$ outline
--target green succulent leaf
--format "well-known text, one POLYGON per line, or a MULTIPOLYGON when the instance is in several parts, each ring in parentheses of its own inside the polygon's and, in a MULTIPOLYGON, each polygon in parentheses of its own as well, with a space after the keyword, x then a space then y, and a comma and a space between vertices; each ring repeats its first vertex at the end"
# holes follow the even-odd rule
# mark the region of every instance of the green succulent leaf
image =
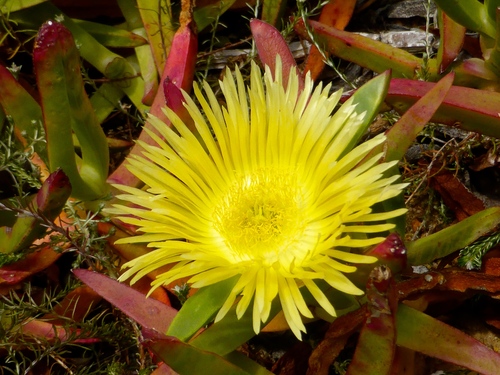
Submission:
POLYGON ((83 20, 75 20, 73 22, 94 37, 98 42, 105 46, 115 48, 131 48, 141 46, 147 44, 147 40, 141 36, 135 33, 109 25, 83 20))
POLYGON ((239 367, 244 370, 253 375, 272 375, 272 373, 252 360, 248 357, 242 353, 237 351, 234 351, 224 356, 225 359, 239 367))
POLYGON ((214 375, 249 375, 249 373, 235 365, 218 355, 208 351, 201 350, 172 337, 165 337, 167 338, 150 341, 147 345, 154 352, 171 368, 181 375, 186 374, 202 374, 204 373, 214 375))
POLYGON ((420 265, 429 263, 435 260, 446 256, 465 247, 492 230, 500 223, 500 208, 494 207, 482 211, 438 232, 406 244, 408 251, 408 260, 411 265, 420 265))
POLYGON ((484 7, 486 8, 488 15, 491 20, 495 21, 497 16, 497 8, 500 7, 500 1, 498 0, 484 0, 484 7))
POLYGON ((231 291, 237 281, 238 275, 234 277, 206 287, 202 288, 186 301, 174 319, 167 332, 167 335, 172 336, 184 341, 188 340, 191 337, 201 328, 210 322, 225 302, 231 291))
POLYGON ((220 0, 209 4, 195 9, 193 16, 197 26, 198 30, 201 31, 211 24, 212 22, 223 14, 234 4, 235 0, 220 0))
POLYGON ((287 2, 283 0, 264 0, 262 7, 262 20, 272 25, 280 27, 280 23, 283 18, 283 13, 286 8, 287 2))
POLYGON ((144 82, 142 78, 138 76, 137 72, 129 62, 123 57, 111 51, 105 47, 75 22, 50 2, 44 2, 35 6, 10 14, 10 19, 14 22, 23 27, 30 28, 39 28, 45 21, 53 19, 58 19, 71 33, 79 48, 78 51, 82 58, 87 61, 108 78, 113 79, 113 84, 126 93, 138 110, 143 113, 148 108, 142 103, 142 99, 144 92, 144 82))
MULTIPOLYGON (((233 306, 222 320, 212 325, 190 342, 194 346, 203 350, 209 350, 220 355, 227 355, 244 343, 256 335, 253 329, 253 312, 251 308, 247 309, 240 319, 237 318, 236 309, 236 305, 233 306)), ((280 302, 276 298, 272 303, 270 315, 270 320, 278 313, 281 308, 280 302)))
POLYGON ((2 14, 6 14, 28 8, 37 5, 46 1, 48 0, 3 0, 0 6, 0 11, 2 14))
POLYGON ((458 23, 464 26, 468 29, 481 33, 494 39, 496 36, 496 28, 495 24, 496 17, 491 17, 491 10, 488 10, 486 6, 477 0, 435 0, 436 5, 449 16, 458 23))
POLYGON ((344 118, 348 118, 347 114, 342 113, 342 111, 350 111, 349 106, 355 106, 354 113, 357 114, 365 113, 362 123, 358 128, 357 133, 350 138, 344 149, 344 153, 338 157, 341 158, 357 144, 372 122, 375 117, 379 112, 381 106, 387 93, 391 77, 391 73, 389 71, 385 71, 362 86, 345 102, 341 108, 335 115, 344 116, 344 118))

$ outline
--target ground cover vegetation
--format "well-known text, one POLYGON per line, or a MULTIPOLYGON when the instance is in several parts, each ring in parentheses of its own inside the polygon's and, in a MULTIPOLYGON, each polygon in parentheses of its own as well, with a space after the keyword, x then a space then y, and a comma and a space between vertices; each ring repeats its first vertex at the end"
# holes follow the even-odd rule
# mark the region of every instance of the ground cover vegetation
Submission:
POLYGON ((0 0, 0 368, 2 374, 433 374, 497 374, 500 367, 499 309, 500 267, 498 140, 500 133, 500 2, 496 0, 451 2, 443 0, 365 1, 218 1, 112 0, 106 1, 0 0))

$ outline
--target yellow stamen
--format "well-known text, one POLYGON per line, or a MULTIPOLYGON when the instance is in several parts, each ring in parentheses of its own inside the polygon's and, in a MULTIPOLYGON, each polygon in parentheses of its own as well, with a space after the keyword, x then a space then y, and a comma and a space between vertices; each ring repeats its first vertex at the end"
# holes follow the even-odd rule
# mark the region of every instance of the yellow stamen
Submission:
POLYGON ((304 209, 307 201, 303 190, 298 183, 296 174, 292 171, 269 168, 256 171, 237 180, 214 210, 214 227, 224 239, 228 248, 239 261, 243 260, 259 258, 268 266, 279 260, 280 254, 284 251, 290 251, 290 247, 302 237, 306 224, 304 209))

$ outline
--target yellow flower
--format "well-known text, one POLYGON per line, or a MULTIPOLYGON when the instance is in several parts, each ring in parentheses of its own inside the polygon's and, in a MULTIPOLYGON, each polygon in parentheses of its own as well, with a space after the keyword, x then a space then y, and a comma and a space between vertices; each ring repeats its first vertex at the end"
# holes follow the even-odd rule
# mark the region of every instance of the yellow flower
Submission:
POLYGON ((313 88, 313 82, 307 77, 303 91, 299 92, 298 75, 291 71, 285 90, 279 60, 274 79, 268 68, 263 77, 258 67, 253 63, 250 88, 246 88, 241 74, 237 69, 233 76, 228 69, 220 86, 225 98, 225 106, 221 106, 207 82, 203 84, 205 96, 196 85, 194 91, 203 111, 186 94, 187 108, 194 121, 198 134, 194 135, 170 109, 164 109, 175 130, 155 118, 148 119, 166 141, 151 133, 158 145, 143 144, 145 156, 129 159, 129 169, 147 185, 146 189, 118 186, 124 193, 120 199, 133 203, 134 207, 117 205, 111 210, 125 222, 138 226, 143 233, 120 242, 147 242, 154 250, 125 264, 128 269, 120 279, 133 277, 132 282, 161 266, 176 263, 174 267, 159 276, 151 285, 155 288, 187 276, 195 289, 240 275, 238 280, 216 317, 216 322, 223 318, 233 304, 237 302, 236 316, 241 317, 253 300, 253 329, 258 334, 261 323, 268 321, 272 300, 279 298, 287 323, 298 338, 305 329, 301 316, 313 317, 299 289, 306 288, 324 310, 335 317, 335 309, 314 280, 323 280, 337 290, 354 295, 363 294, 344 274, 356 271, 355 263, 372 263, 376 258, 345 251, 350 248, 361 248, 379 243, 383 237, 369 238, 363 234, 387 231, 394 226, 383 221, 404 214, 404 209, 381 213, 372 213, 372 205, 398 195, 405 184, 394 184, 398 176, 384 178, 383 174, 395 163, 379 163, 381 154, 360 163, 372 149, 384 141, 384 136, 380 135, 350 150, 346 146, 363 124, 365 113, 358 113, 354 106, 344 105, 332 115, 340 97, 340 92, 329 95, 329 86, 313 88))

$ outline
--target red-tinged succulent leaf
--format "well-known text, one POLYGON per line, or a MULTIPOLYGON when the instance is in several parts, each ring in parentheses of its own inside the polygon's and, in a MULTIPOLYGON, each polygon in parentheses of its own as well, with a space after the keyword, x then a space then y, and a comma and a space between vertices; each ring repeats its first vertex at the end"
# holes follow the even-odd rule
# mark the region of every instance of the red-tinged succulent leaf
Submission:
POLYGON ((367 283, 369 279, 369 276, 374 268, 383 265, 388 266, 394 275, 406 268, 407 262, 407 250, 400 236, 395 232, 388 235, 385 240, 368 251, 365 255, 369 255, 378 258, 377 262, 370 264, 361 264, 357 266, 357 272, 347 275, 358 287, 364 287, 367 283))
MULTIPOLYGON (((184 107, 182 101, 173 101, 167 102, 168 94, 164 92, 165 88, 164 82, 166 81, 174 85, 179 89, 190 92, 192 88, 196 62, 198 45, 198 41, 195 29, 195 25, 193 21, 189 21, 180 27, 176 33, 173 40, 170 53, 167 59, 161 79, 161 83, 156 97, 151 108, 150 113, 169 124, 169 122, 162 110, 165 105, 176 105, 169 108, 176 112, 183 113, 184 107)), ((141 136, 146 135, 146 132, 142 132, 141 136)))
POLYGON ((439 73, 443 73, 457 57, 461 51, 464 43, 466 28, 453 20, 444 12, 440 11, 439 14, 440 41, 437 58, 439 73))
POLYGON ((485 61, 479 58, 470 58, 463 61, 453 67, 453 71, 456 73, 455 86, 462 86, 484 90, 497 92, 500 91, 500 84, 498 81, 498 77, 495 72, 493 72, 485 61))
MULTIPOLYGON (((193 21, 189 21, 179 28, 174 37, 169 55, 161 78, 161 82, 167 81, 181 89, 187 92, 191 91, 193 81, 197 54, 197 37, 195 31, 195 27, 193 21)), ((123 184, 129 186, 140 186, 140 180, 127 169, 126 162, 120 165, 108 178, 108 182, 114 184, 123 184)), ((173 104, 166 102, 166 95, 164 91, 165 87, 162 83, 159 88, 151 108, 150 113, 168 124, 169 122, 162 110, 163 106, 173 104)), ((139 140, 148 144, 154 143, 153 139, 150 137, 146 131, 142 131, 139 140)), ((186 112, 182 103, 176 102, 177 107, 170 107, 173 111, 177 112, 181 115, 186 112)), ((139 155, 143 152, 143 148, 137 143, 130 152, 131 155, 139 155)), ((156 130, 150 125, 147 122, 144 127, 156 133, 156 130)), ((181 117, 188 124, 190 120, 189 117, 181 117)))
MULTIPOLYGON (((17 24, 20 28, 31 29, 36 28, 48 20, 60 18, 62 23, 68 28, 79 43, 79 53, 83 59, 87 61, 107 77, 115 87, 119 88, 124 91, 142 114, 147 108, 140 102, 144 91, 144 82, 135 69, 125 58, 109 50, 101 44, 93 37, 66 15, 50 1, 46 1, 41 4, 21 11, 9 14, 9 19, 17 24)), ((93 8, 94 18, 98 8, 102 10, 103 6, 93 8)), ((76 78, 79 75, 74 74, 76 78)), ((87 4, 89 0, 84 3, 87 4)))
POLYGON ((171 15, 170 1, 165 0, 137 0, 136 6, 139 11, 154 59, 158 75, 163 71, 167 55, 169 55, 171 46, 174 36, 175 27, 171 15))
POLYGON ((397 345, 422 353, 426 355, 459 365, 486 375, 497 375, 500 367, 500 353, 497 353, 487 347, 483 344, 459 330, 444 323, 430 316, 402 304, 400 303, 397 314, 397 345))
POLYGON ((152 373, 151 371, 151 375, 177 375, 178 373, 171 369, 169 366, 162 362, 159 365, 152 373))
POLYGON ((102 274, 82 269, 76 269, 72 271, 80 280, 95 291, 105 299, 144 327, 155 330, 161 333, 165 333, 169 327, 177 311, 169 306, 152 298, 148 298, 143 294, 126 285, 121 283, 102 274))
MULTIPOLYGON (((30 336, 37 339, 54 340, 65 342, 72 336, 81 334, 81 330, 78 329, 74 330, 68 330, 67 328, 48 322, 36 319, 32 319, 22 325, 22 331, 23 335, 30 336)), ((71 340, 72 343, 85 344, 94 344, 101 341, 99 338, 80 338, 78 339, 71 340)))
POLYGON ((385 144, 373 150, 371 154, 379 153, 382 146, 385 150, 384 161, 401 160, 404 156, 409 147, 413 144, 417 136, 439 108, 449 91, 454 79, 454 73, 450 73, 439 81, 414 104, 406 111, 398 121, 386 134, 387 138, 385 144))
MULTIPOLYGON (((176 34, 172 43, 171 52, 167 59, 161 81, 162 83, 168 78, 174 84, 181 89, 187 92, 191 91, 195 69, 197 49, 198 49, 198 40, 196 32, 196 27, 193 21, 189 19, 185 24, 181 25, 176 34)), ((153 115, 158 116, 160 112, 155 112, 151 109, 153 115)))
POLYGON ((53 21, 47 21, 40 29, 36 39, 33 54, 34 69, 42 107, 50 171, 54 171, 58 168, 62 168, 72 182, 72 194, 75 198, 85 200, 92 200, 103 197, 107 191, 106 179, 109 165, 109 153, 105 136, 85 91, 84 83, 80 74, 80 56, 72 35, 68 29, 60 23, 53 21), (78 139, 82 152, 81 161, 75 153, 72 138, 73 132, 78 139))
POLYGON ((498 79, 497 75, 493 72, 485 65, 485 61, 483 59, 475 58, 470 58, 463 61, 453 68, 457 76, 456 80, 456 84, 460 86, 465 86, 473 88, 480 88, 488 83, 491 84, 498 79), (482 81, 479 83, 476 81, 478 80, 482 81), (476 82, 472 81, 475 80, 476 82))
POLYGON ((35 199, 37 212, 50 220, 54 220, 59 215, 71 193, 71 184, 67 175, 60 169, 58 169, 49 175, 49 176, 43 184, 41 188, 36 195, 35 199))
MULTIPOLYGON (((41 132, 42 114, 41 107, 36 101, 14 77, 6 67, 0 64, 0 107, 2 107, 5 113, 11 117, 17 129, 26 134, 27 138, 34 139, 41 132)), ((40 147, 35 144, 35 150, 40 156, 46 160, 46 153, 44 148, 40 147)))
MULTIPOLYGON (((32 200, 30 209, 32 209, 34 213, 52 221, 59 215, 71 193, 71 185, 67 176, 62 170, 56 170, 46 179, 41 188, 32 200)), ((15 222, 12 227, 0 227, 0 253, 7 254, 12 253, 27 248, 37 239, 43 236, 47 230, 47 226, 38 218, 31 214, 18 214, 15 222)))
MULTIPOLYGON (((394 77, 402 77, 413 78, 421 67, 423 63, 421 59, 405 51, 367 37, 336 29, 315 21, 309 21, 309 26, 315 36, 315 41, 324 46, 327 51, 332 54, 345 60, 350 61, 379 73, 383 72, 390 69, 394 77)), ((297 22, 295 26, 296 31, 302 38, 311 39, 302 19, 297 22)))
MULTIPOLYGON (((356 0, 332 0, 323 6, 319 18, 319 22, 328 26, 330 26, 343 31, 352 17, 356 4, 356 0)), ((311 48, 305 64, 304 71, 305 73, 310 72, 313 80, 317 79, 325 65, 324 58, 314 43, 311 48)))
POLYGON ((234 365, 222 357, 210 352, 198 349, 173 337, 166 337, 163 339, 156 339, 144 342, 147 346, 170 367, 175 371, 181 374, 201 374, 205 373, 213 375, 249 375, 249 373, 234 365))
MULTIPOLYGON (((495 137, 500 137, 500 118, 499 114, 500 102, 500 93, 463 87, 453 86, 452 85, 439 108, 432 117, 432 121, 459 127, 465 130, 479 133, 495 137)), ((393 106, 398 112, 403 113, 432 88, 436 85, 435 83, 405 79, 393 79, 390 84, 388 93, 386 97, 386 102, 393 106)))
POLYGON ((313 351, 309 359, 309 368, 306 375, 329 375, 329 370, 331 365, 342 350, 350 337, 363 323, 366 319, 368 312, 366 303, 360 308, 337 318, 330 326, 327 331, 324 338, 313 351))
POLYGON ((393 273, 396 273, 407 267, 406 266, 407 258, 407 251, 402 239, 397 233, 391 233, 384 241, 376 246, 366 253, 366 255, 374 256, 378 258, 380 263, 388 265, 393 273))
POLYGON ((368 308, 368 315, 361 330, 355 352, 346 374, 349 375, 389 375, 395 352, 396 333, 395 328, 395 316, 397 309, 397 296, 390 268, 383 266, 375 268, 371 273, 366 289, 366 293, 368 308))
MULTIPOLYGON (((272 73, 274 72, 276 67, 276 58, 279 54, 282 64, 282 73, 284 80, 284 85, 286 89, 288 78, 291 69, 297 69, 297 73, 299 73, 296 62, 285 40, 278 30, 273 26, 265 22, 258 19, 251 19, 250 24, 251 31, 255 42, 260 59, 264 65, 268 65, 272 73)), ((304 83, 302 78, 299 76, 299 87, 302 88, 304 83)))
POLYGON ((172 109, 176 109, 180 110, 181 108, 185 108, 183 104, 185 102, 183 97, 182 92, 176 84, 172 80, 170 76, 167 76, 163 82, 163 87, 165 99, 165 102, 168 107, 172 109))
POLYGON ((9 267, 11 265, 8 265, 0 268, 0 285, 4 284, 13 285, 17 284, 32 274, 31 272, 22 270, 11 270, 5 267, 9 267))
POLYGON ((413 351, 406 348, 396 346, 395 356, 391 370, 391 375, 415 375, 415 369, 418 368, 416 362, 416 353, 413 351))
POLYGON ((496 207, 492 207, 467 218, 438 232, 419 239, 415 241, 406 243, 408 251, 408 260, 410 265, 420 265, 430 263, 436 259, 442 258, 465 247, 492 230, 500 223, 500 208, 496 207))
POLYGON ((430 172, 430 186, 439 193, 447 207, 453 211, 457 220, 461 221, 485 209, 485 206, 482 200, 478 198, 457 178, 455 174, 445 169, 432 168, 430 172))
POLYGON ((187 109, 184 105, 184 101, 185 102, 183 93, 179 87, 172 81, 170 77, 167 77, 163 82, 163 90, 164 92, 166 105, 171 109, 173 109, 175 112, 192 131, 194 131, 195 127, 189 113, 187 109))

